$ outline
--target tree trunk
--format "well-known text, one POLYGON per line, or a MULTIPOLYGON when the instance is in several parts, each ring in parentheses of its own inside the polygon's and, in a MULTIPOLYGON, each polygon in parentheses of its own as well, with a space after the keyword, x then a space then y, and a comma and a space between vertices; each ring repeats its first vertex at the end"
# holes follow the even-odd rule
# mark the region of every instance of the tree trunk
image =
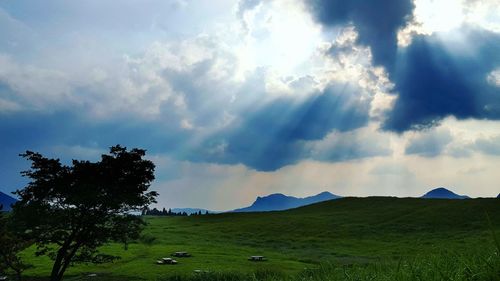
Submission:
POLYGON ((71 241, 69 240, 64 243, 62 247, 58 250, 57 255, 52 268, 51 274, 50 281, 58 281, 62 280, 62 275, 60 275, 61 268, 64 260, 65 260, 68 253, 68 248, 71 241))
POLYGON ((57 280, 62 280, 64 274, 67 268, 71 262, 71 260, 74 256, 79 247, 80 246, 75 246, 71 252, 65 258, 59 271, 59 276, 58 274, 59 279, 57 280))
POLYGON ((62 279, 59 279, 59 270, 60 272, 63 256, 61 249, 60 249, 57 254, 56 259, 54 262, 51 273, 50 281, 59 281, 62 279))
POLYGON ((51 275, 51 281, 61 281, 67 268, 71 262, 71 261, 76 253, 80 247, 82 243, 81 242, 77 242, 72 246, 68 247, 64 247, 59 250, 55 261, 54 264, 51 275))
MULTIPOLYGON (((73 240, 77 234, 77 232, 74 228, 71 233, 64 242, 59 250, 58 249, 57 255, 52 268, 51 274, 50 281, 61 281, 66 267, 66 265, 63 269, 63 261, 64 263, 68 260, 69 252, 73 240)), ((70 260, 73 257, 71 256, 70 260)))

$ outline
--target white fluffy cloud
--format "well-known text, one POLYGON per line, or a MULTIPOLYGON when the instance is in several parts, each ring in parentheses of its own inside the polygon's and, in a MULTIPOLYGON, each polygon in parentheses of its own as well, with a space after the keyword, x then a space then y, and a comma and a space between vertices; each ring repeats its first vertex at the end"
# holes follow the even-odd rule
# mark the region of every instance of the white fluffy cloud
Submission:
POLYGON ((500 0, 414 0, 415 8, 413 14, 413 18, 404 29, 400 30, 398 37, 398 45, 403 46, 410 45, 412 34, 423 34, 430 35, 434 33, 444 33, 458 28, 462 25, 467 24, 479 27, 496 32, 500 32, 500 0))
POLYGON ((22 107, 32 110, 39 110, 50 109, 55 104, 63 102, 72 102, 70 94, 72 90, 68 82, 68 77, 62 72, 56 70, 40 68, 32 65, 22 65, 13 60, 10 56, 4 55, 0 55, 0 84, 4 88, 0 90, 3 98, 4 104, 11 104, 10 108, 20 109, 22 107))

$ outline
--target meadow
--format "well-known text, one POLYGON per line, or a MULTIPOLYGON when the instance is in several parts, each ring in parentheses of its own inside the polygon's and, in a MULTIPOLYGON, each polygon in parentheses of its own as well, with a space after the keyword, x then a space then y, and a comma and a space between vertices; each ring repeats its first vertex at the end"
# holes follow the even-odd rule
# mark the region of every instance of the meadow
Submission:
MULTIPOLYGON (((112 263, 99 265, 77 265, 68 270, 66 280, 264 280, 479 280, 500 280, 500 199, 441 200, 405 198, 370 197, 366 198, 346 198, 324 202, 287 211, 254 213, 225 213, 221 214, 183 217, 144 217, 147 225, 140 240, 129 245, 126 251, 122 245, 113 244, 103 247, 102 252, 120 256, 119 260, 112 263), (179 265, 155 265, 156 260, 167 256, 176 251, 187 251, 194 256, 187 258, 177 258, 179 265), (261 262, 252 262, 247 260, 250 255, 263 255, 269 260, 261 262)), ((34 257, 34 249, 28 249, 22 256, 35 266, 25 273, 28 280, 42 280, 49 275, 51 262, 47 257, 34 257)))

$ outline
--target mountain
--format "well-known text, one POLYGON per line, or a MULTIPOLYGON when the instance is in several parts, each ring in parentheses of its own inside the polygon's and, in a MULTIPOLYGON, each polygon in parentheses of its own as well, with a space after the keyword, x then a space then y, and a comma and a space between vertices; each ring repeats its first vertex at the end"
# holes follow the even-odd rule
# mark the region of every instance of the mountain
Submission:
POLYGON ((10 211, 11 209, 11 205, 17 202, 17 200, 6 194, 0 191, 0 205, 3 205, 2 211, 10 211))
POLYGON ((445 188, 441 187, 432 190, 423 195, 421 198, 436 199, 469 199, 471 198, 465 195, 459 195, 445 188))
POLYGON ((231 212, 248 212, 269 211, 273 211, 290 209, 312 204, 314 203, 341 198, 341 197, 328 192, 323 192, 314 196, 299 198, 291 196, 287 196, 283 194, 279 193, 273 194, 263 197, 257 197, 256 201, 255 201, 251 206, 234 210, 231 212))
POLYGON ((496 198, 499 198, 500 200, 500 192, 496 198))

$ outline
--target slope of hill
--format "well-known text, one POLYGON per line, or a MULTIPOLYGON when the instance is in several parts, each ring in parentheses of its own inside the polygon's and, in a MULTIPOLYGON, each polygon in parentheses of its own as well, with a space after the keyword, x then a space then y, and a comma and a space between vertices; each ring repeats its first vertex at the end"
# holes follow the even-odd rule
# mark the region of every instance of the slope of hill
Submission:
MULTIPOLYGON (((372 264, 378 269, 365 276, 373 277, 380 273, 378 265, 387 263, 387 268, 406 270, 428 269, 435 278, 401 278, 407 275, 399 275, 393 278, 375 280, 444 280, 435 270, 441 270, 440 274, 451 274, 454 280, 463 280, 454 278, 462 273, 455 270, 463 261, 449 253, 459 253, 460 257, 469 257, 478 263, 488 259, 495 249, 491 232, 500 233, 500 205, 497 198, 489 198, 462 200, 423 200, 419 198, 395 198, 381 197, 353 198, 349 197, 314 204, 280 212, 223 213, 212 215, 180 217, 146 217, 147 226, 140 241, 130 244, 127 252, 121 244, 112 244, 105 247, 104 252, 124 257, 112 265, 83 265, 71 268, 70 275, 86 277, 89 272, 116 278, 111 280, 137 280, 137 275, 146 280, 185 280, 166 277, 177 275, 192 276, 194 270, 206 270, 210 272, 246 273, 276 270, 294 275, 307 268, 317 268, 320 263, 333 263, 337 265, 363 265, 372 264), (155 260, 176 251, 188 251, 193 257, 180 260, 177 266, 155 266, 155 260), (248 262, 247 258, 252 255, 262 255, 268 257, 268 261, 261 263, 248 262), (402 261, 420 258, 421 264, 401 265, 402 261), (434 268, 436 261, 446 268, 438 269, 434 268), (486 218, 485 213, 490 216, 491 228, 486 218)), ((26 276, 48 276, 51 269, 49 259, 34 256, 35 248, 24 254, 35 267, 27 271, 26 276)), ((299 280, 345 280, 343 268, 338 266, 341 276, 337 278, 314 279, 304 278, 299 280)), ((249 278, 219 278, 206 280, 261 280, 249 278)), ((351 280, 373 280, 368 278, 358 279, 351 280)))
POLYGON ((0 191, 0 205, 3 205, 3 207, 2 211, 10 211, 11 209, 11 205, 18 201, 17 200, 6 194, 0 191))
POLYGON ((337 199, 341 197, 328 192, 323 192, 316 195, 303 198, 299 198, 278 193, 262 197, 257 197, 256 201, 251 205, 251 206, 234 210, 233 212, 248 212, 271 211, 286 210, 316 203, 329 200, 337 199))
POLYGON ((423 195, 421 198, 434 199, 468 199, 471 198, 465 195, 459 195, 445 188, 441 187, 432 190, 423 195))

